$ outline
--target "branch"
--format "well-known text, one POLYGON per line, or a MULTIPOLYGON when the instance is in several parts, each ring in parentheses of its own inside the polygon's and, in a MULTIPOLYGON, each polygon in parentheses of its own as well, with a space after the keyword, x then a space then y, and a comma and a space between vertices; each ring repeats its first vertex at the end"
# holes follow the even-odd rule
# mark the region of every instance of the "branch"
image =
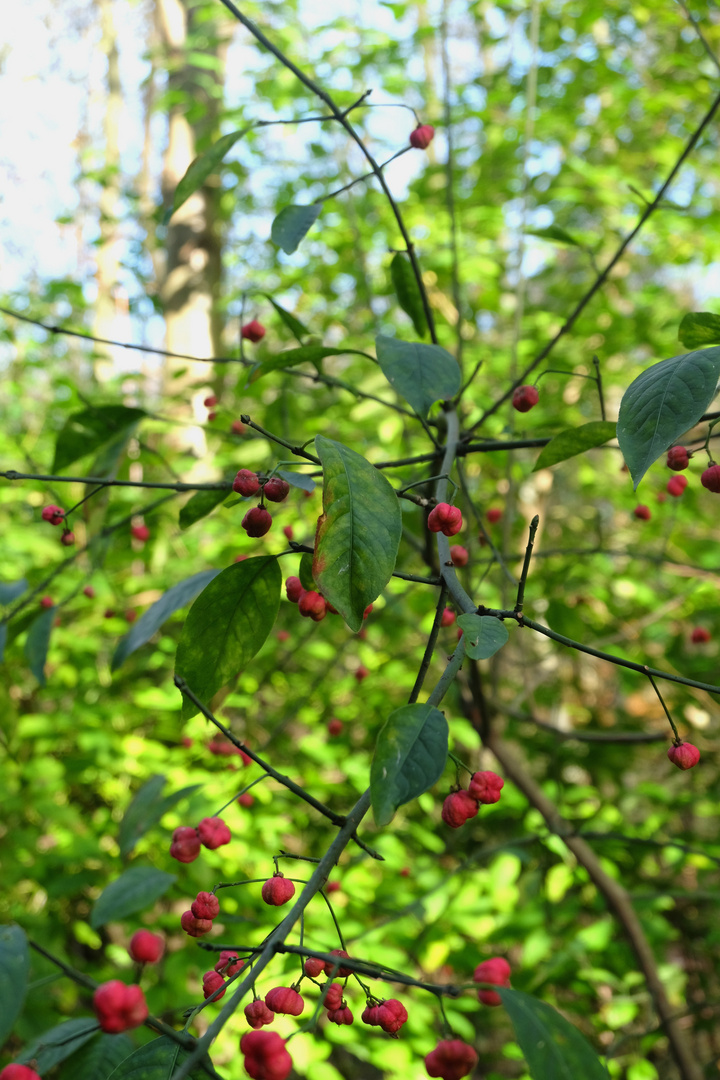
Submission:
POLYGON ((222 481, 201 483, 165 482, 154 482, 108 479, 89 476, 62 476, 51 474, 25 474, 12 470, 0 471, 0 476, 11 481, 20 480, 28 480, 57 483, 97 484, 103 487, 118 487, 141 488, 168 490, 176 492, 211 490, 223 490, 232 491, 232 481, 222 481))

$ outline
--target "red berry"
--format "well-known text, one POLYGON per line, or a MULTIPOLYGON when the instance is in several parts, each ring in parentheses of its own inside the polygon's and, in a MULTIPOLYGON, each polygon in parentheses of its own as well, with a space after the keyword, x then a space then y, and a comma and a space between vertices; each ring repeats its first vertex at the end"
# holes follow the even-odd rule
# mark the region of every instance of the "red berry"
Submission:
POLYGON ((115 613, 114 609, 109 608, 105 610, 104 614, 104 618, 108 619, 114 617, 115 613))
POLYGON ((640 504, 634 508, 633 512, 635 517, 639 519, 647 521, 651 519, 651 512, 649 508, 645 505, 640 504))
POLYGON ((249 807, 253 805, 254 801, 254 797, 248 792, 244 792, 238 796, 238 801, 241 805, 245 807, 249 807))
POLYGON ((490 524, 495 523, 502 519, 503 510, 499 508, 490 508, 487 512, 487 519, 490 524))
POLYGON ((283 643, 290 639, 290 632, 284 629, 280 629, 282 630, 277 631, 276 637, 279 642, 283 643))
POLYGON ((359 682, 361 682, 370 675, 370 671, 362 664, 355 670, 354 675, 355 679, 359 682))
POLYGON ((209 411, 207 417, 208 421, 213 421, 215 420, 217 416, 217 412, 215 411, 209 411))
POLYGON ((292 988, 282 987, 276 987, 269 991, 265 997, 265 1003, 269 1009, 275 1013, 297 1016, 303 1012, 304 1008, 304 1000, 300 994, 292 988))
POLYGON ((311 590, 303 592, 298 601, 298 609, 301 616, 310 618, 314 621, 319 622, 325 617, 327 610, 325 599, 316 591, 311 590))
POLYGON ((410 144, 413 148, 426 149, 434 137, 434 127, 430 125, 420 125, 411 132, 409 139, 410 144))
POLYGON ((312 978, 316 978, 324 971, 325 963, 323 960, 315 957, 308 957, 304 963, 303 970, 306 975, 312 978))
POLYGON ((270 529, 272 522, 272 517, 266 509, 258 506, 248 511, 242 521, 242 526, 250 537, 256 538, 265 535, 270 529))
POLYGON ((244 1055, 244 1066, 249 1076, 255 1080, 285 1080, 292 1069, 292 1059, 281 1036, 274 1032, 260 1030, 247 1032, 241 1037, 240 1048, 244 1055))
POLYGON ((229 827, 219 817, 209 817, 203 819, 197 827, 198 834, 201 842, 208 849, 213 850, 231 841, 231 835, 229 827))
POLYGON ((254 1029, 259 1029, 265 1025, 269 1025, 274 1021, 275 1013, 269 1009, 263 1000, 259 998, 245 1006, 244 1013, 247 1021, 250 1027, 254 1029))
POLYGON ((295 894, 295 887, 292 881, 278 874, 267 880, 262 887, 262 898, 266 904, 274 906, 281 906, 288 902, 295 894))
POLYGON ((403 867, 399 872, 400 876, 407 877, 409 877, 411 872, 409 867, 403 867))
POLYGON ((442 614, 441 619, 441 626, 446 627, 451 625, 455 622, 456 618, 456 614, 449 608, 445 608, 442 614))
POLYGON ((14 1063, 6 1066, 0 1072, 0 1080, 41 1080, 40 1075, 28 1066, 21 1064, 14 1063))
POLYGON ((690 456, 686 448, 682 446, 674 446, 669 449, 667 456, 667 466, 671 469, 677 471, 684 470, 688 465, 690 456))
POLYGON ((288 600, 294 603, 298 603, 305 591, 299 578, 300 577, 292 576, 287 578, 285 583, 286 593, 288 600))
POLYGON ((42 520, 51 523, 54 527, 62 523, 64 519, 64 511, 58 506, 51 504, 43 509, 41 514, 42 520))
POLYGON ((711 638, 710 632, 705 627, 697 627, 692 631, 690 640, 694 643, 703 643, 708 642, 711 638))
POLYGON ((150 531, 148 526, 144 524, 131 527, 131 533, 133 537, 139 541, 145 542, 150 538, 150 531))
POLYGON ((75 542, 75 537, 74 533, 70 529, 65 529, 61 537, 61 543, 65 546, 72 546, 75 542))
POLYGON ((481 804, 490 804, 497 803, 500 799, 504 781, 499 775, 491 771, 474 772, 468 787, 468 793, 481 804))
POLYGON ((378 1015, 379 1013, 379 1005, 370 1005, 368 1002, 361 1016, 362 1022, 372 1026, 379 1026, 379 1021, 378 1015))
POLYGON ((670 478, 667 483, 667 492, 674 497, 680 497, 683 493, 688 483, 687 477, 683 475, 677 475, 670 478))
POLYGON ((209 932, 212 928, 212 920, 197 918, 191 910, 187 910, 182 915, 180 920, 182 929, 191 937, 199 937, 209 932))
POLYGON ((690 743, 686 742, 672 745, 667 751, 667 755, 670 761, 680 769, 685 770, 692 768, 700 761, 700 753, 697 747, 690 743))
MULTIPOLYGON (((328 975, 332 977, 338 976, 341 978, 346 978, 352 974, 352 969, 342 966, 337 967, 335 963, 328 961, 325 964, 325 970, 328 975)), ((349 954, 345 951, 341 949, 332 949, 329 954, 340 959, 349 958, 349 954)))
POLYGON ((48 609, 54 606, 54 601, 51 597, 47 595, 41 598, 40 605, 43 608, 48 609))
POLYGON ((466 548, 460 545, 452 545, 450 548, 450 555, 452 563, 455 567, 463 567, 468 564, 469 554, 466 548))
POLYGON ((354 1018, 352 1013, 348 1006, 345 1005, 335 1009, 328 1009, 327 1014, 328 1020, 333 1023, 340 1025, 349 1025, 353 1023, 354 1018))
POLYGON ((430 1077, 439 1077, 445 1080, 459 1080, 471 1072, 478 1060, 478 1056, 474 1048, 458 1039, 440 1041, 435 1049, 425 1057, 425 1068, 430 1077))
POLYGON ((282 528, 283 533, 288 541, 291 541, 293 538, 293 529, 292 525, 288 525, 282 528))
POLYGON ((127 985, 118 980, 112 980, 99 986, 95 991, 93 997, 93 1007, 102 1030, 108 1033, 118 1033, 140 1026, 149 1014, 142 989, 135 985, 127 985))
POLYGON ((137 618, 137 613, 134 609, 130 609, 125 612, 125 618, 127 622, 131 624, 135 622, 137 618))
POLYGON ((210 395, 205 398, 203 402, 204 406, 208 408, 212 408, 218 404, 218 397, 214 395, 210 395))
POLYGON ((190 863, 199 855, 201 844, 200 838, 196 829, 191 827, 179 827, 174 830, 170 850, 170 855, 177 860, 184 863, 190 863))
POLYGON ((94 588, 90 585, 88 585, 83 588, 83 592, 86 597, 90 598, 94 598, 96 594, 94 588))
POLYGON ((408 1019, 408 1014, 406 1009, 398 999, 390 999, 379 1003, 377 1015, 377 1023, 387 1034, 395 1034, 408 1019))
POLYGON ((235 975, 244 965, 244 960, 239 959, 236 952, 228 950, 222 950, 214 969, 217 972, 228 977, 235 975))
POLYGON ((525 385, 516 388, 513 393, 512 398, 512 404, 515 409, 521 413, 525 413, 529 411, 538 403, 539 397, 539 393, 537 387, 530 385, 525 385))
POLYGON ((342 721, 337 718, 332 718, 327 726, 328 733, 332 736, 336 736, 341 734, 343 727, 342 721))
MULTIPOLYGON (((510 965, 504 958, 494 957, 479 964, 473 974, 473 982, 489 983, 503 987, 510 987, 509 979, 511 971, 510 965)), ((486 1005, 497 1006, 503 1004, 500 996, 494 991, 480 989, 478 993, 478 1000, 486 1005)))
POLYGON ((160 936, 142 928, 132 936, 128 948, 128 953, 133 960, 139 963, 157 963, 164 953, 164 939, 160 936))
POLYGON ((468 820, 476 816, 478 811, 478 802, 467 791, 461 790, 449 794, 444 801, 441 816, 443 821, 452 828, 459 828, 468 820))
POLYGON ((330 881, 326 883, 325 889, 326 893, 331 894, 335 892, 340 890, 341 886, 339 882, 335 881, 330 881))
MULTIPOLYGON (((225 981, 220 973, 213 970, 203 974, 203 994, 205 999, 209 998, 215 991, 224 986, 225 981)), ((212 1000, 219 1001, 224 995, 226 990, 224 989, 212 1000)))
POLYGON ((253 320, 241 327, 241 337, 254 343, 258 342, 265 336, 266 330, 264 326, 257 320, 253 320))
POLYGON ((340 1007, 343 999, 343 986, 339 983, 332 983, 325 994, 324 1000, 324 1004, 327 1009, 332 1009, 340 1007))
POLYGON ((720 493, 720 465, 713 464, 704 471, 701 476, 701 482, 704 487, 710 491, 716 493, 720 493))
POLYGON ((238 435, 243 435, 246 429, 242 421, 236 419, 232 422, 231 429, 231 433, 238 435))
POLYGON ((240 469, 237 473, 233 482, 233 490, 241 495, 249 497, 255 495, 260 489, 260 483, 257 474, 247 469, 240 469))
POLYGON ((456 534, 463 528, 463 523, 461 510, 457 507, 451 506, 446 503, 439 503, 433 508, 428 517, 428 527, 431 532, 441 532, 448 537, 456 534))
POLYGON ((219 901, 216 895, 209 892, 199 892, 191 907, 192 914, 197 918, 203 920, 208 919, 212 920, 218 916, 220 909, 219 901))
POLYGON ((278 477, 274 477, 266 481, 263 490, 264 497, 272 502, 278 503, 284 501, 289 493, 290 487, 286 481, 278 477))

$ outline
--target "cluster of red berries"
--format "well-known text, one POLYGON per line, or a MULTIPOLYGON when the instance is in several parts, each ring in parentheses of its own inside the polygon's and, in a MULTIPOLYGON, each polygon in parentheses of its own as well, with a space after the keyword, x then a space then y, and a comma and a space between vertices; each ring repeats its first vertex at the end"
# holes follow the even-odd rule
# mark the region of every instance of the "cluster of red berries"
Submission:
MULTIPOLYGON (((58 506, 52 504, 42 509, 41 517, 43 521, 49 522, 52 526, 57 526, 65 522, 65 512, 58 506)), ((75 535, 69 528, 65 527, 61 537, 61 542, 66 546, 72 546, 75 541, 75 535)))
POLYGON ((459 828, 469 820, 477 815, 480 804, 490 804, 497 803, 500 799, 504 781, 500 776, 491 771, 481 771, 473 774, 467 790, 463 789, 455 791, 448 795, 444 802, 441 815, 444 822, 452 828, 459 828))
POLYGON ((148 1009, 142 989, 136 985, 127 985, 119 980, 111 980, 97 987, 93 996, 93 1007, 101 1028, 104 1032, 115 1034, 140 1026, 148 1016, 148 1009))
POLYGON ((201 937, 212 929, 213 921, 218 915, 220 910, 219 899, 212 893, 201 891, 197 895, 190 908, 181 915, 181 927, 190 937, 201 937))
MULTIPOLYGON (((228 950, 222 950, 218 960, 213 970, 204 973, 202 981, 203 985, 203 995, 206 1000, 212 996, 214 1001, 219 1001, 225 994, 225 976, 230 977, 239 972, 244 965, 244 961, 239 958, 236 952, 228 950)), ((211 894, 198 894, 198 896, 206 896, 211 894)))
POLYGON ((261 537, 269 531, 272 523, 272 517, 263 504, 265 499, 277 503, 284 501, 289 493, 290 487, 288 483, 279 477, 272 477, 268 479, 263 479, 249 469, 240 469, 233 482, 233 490, 245 497, 251 497, 260 492, 261 498, 261 504, 247 512, 241 524, 250 537, 261 537))
POLYGON ((244 1056, 244 1066, 249 1076, 255 1080, 285 1080, 292 1069, 292 1060, 281 1036, 274 1032, 254 1030, 244 1034, 240 1041, 240 1049, 244 1056))
POLYGON ((248 765, 252 762, 252 758, 239 747, 235 745, 225 738, 214 738, 208 742, 207 747, 208 751, 213 754, 219 756, 241 756, 244 765, 248 765))
MULTIPOLYGON (((286 579, 285 585, 287 599, 292 603, 297 604, 300 615, 316 622, 322 621, 327 613, 338 614, 337 610, 318 592, 314 590, 305 590, 299 577, 292 576, 286 579)), ((365 609, 362 619, 367 619, 373 608, 372 602, 365 609)))
POLYGON ((212 421, 216 418, 217 414, 214 407, 218 405, 218 399, 216 395, 210 395, 203 400, 203 405, 209 410, 207 420, 212 421))
POLYGON ((667 752, 667 756, 672 763, 682 770, 686 770, 692 768, 697 765, 700 759, 700 753, 697 747, 688 742, 678 741, 671 746, 667 752))
POLYGON ((229 827, 219 817, 209 817, 203 819, 197 827, 182 826, 174 829, 170 851, 171 856, 180 862, 189 863, 195 860, 199 856, 201 845, 213 850, 231 841, 231 835, 229 827))
POLYGON ((512 404, 515 409, 522 413, 528 412, 538 403, 539 397, 539 392, 536 386, 532 385, 525 385, 517 387, 513 392, 512 397, 512 404))

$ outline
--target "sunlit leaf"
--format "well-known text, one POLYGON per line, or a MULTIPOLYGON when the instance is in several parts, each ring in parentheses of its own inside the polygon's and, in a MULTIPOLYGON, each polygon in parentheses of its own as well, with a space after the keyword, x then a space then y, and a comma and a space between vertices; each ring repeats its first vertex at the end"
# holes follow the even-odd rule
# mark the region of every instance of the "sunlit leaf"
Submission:
POLYGON ((279 304, 270 293, 264 293, 266 297, 270 302, 287 328, 288 328, 301 346, 303 337, 308 336, 310 332, 298 318, 279 304))
POLYGON ((527 234, 553 242, 582 247, 582 245, 579 241, 563 228, 556 225, 552 225, 545 228, 537 229, 529 229, 525 230, 527 234))
POLYGON ((714 344, 720 343, 720 315, 705 312, 689 313, 684 316, 679 326, 678 337, 680 341, 686 348, 695 349, 714 344))
POLYGON ((94 453, 109 443, 116 445, 118 439, 124 441, 146 415, 144 410, 118 405, 100 405, 95 407, 85 409, 70 416, 57 436, 52 471, 57 472, 90 453, 94 453))
POLYGON ((179 517, 179 525, 183 531, 209 514, 231 494, 230 489, 217 489, 215 490, 202 490, 195 493, 180 510, 179 517))
POLYGON ((413 342, 409 343, 379 334, 376 338, 377 358, 383 373, 393 387, 412 407, 421 417, 426 417, 430 408, 436 401, 450 399, 459 391, 461 383, 460 368, 452 355, 440 346, 413 342))
POLYGON ((535 465, 533 471, 549 467, 584 452, 589 449, 602 445, 616 436, 616 425, 609 421, 597 421, 584 424, 579 427, 566 430, 553 437, 541 452, 535 465))
POLYGON ((163 775, 154 775, 140 787, 128 807, 119 826, 118 839, 121 854, 124 858, 131 852, 139 839, 151 828, 160 821, 164 814, 178 802, 187 797, 201 786, 196 784, 184 787, 166 796, 162 796, 166 781, 163 775))
POLYGON ((367 354, 355 349, 327 347, 322 345, 304 345, 297 348, 289 349, 268 358, 255 366, 251 371, 249 381, 252 383, 271 371, 294 366, 306 362, 316 364, 325 357, 352 354, 364 356, 370 360, 374 359, 367 354))
POLYGON ((405 254, 398 252, 393 257, 390 266, 391 278, 400 307, 411 319, 416 333, 421 337, 425 337, 427 333, 427 325, 419 287, 409 259, 405 254))
POLYGON ((373 813, 376 824, 381 827, 391 821, 398 807, 417 797, 436 783, 445 768, 448 744, 448 724, 440 710, 426 704, 413 703, 402 707, 392 713, 379 733, 371 768, 370 784, 373 813))
POLYGON ((164 217, 165 225, 181 205, 204 184, 208 177, 214 173, 224 158, 241 137, 251 130, 252 124, 243 129, 235 131, 221 137, 204 153, 198 156, 191 162, 176 188, 172 206, 166 213, 164 217))
POLYGON ((109 922, 121 920, 140 911, 150 908, 170 887, 177 880, 177 876, 147 866, 132 866, 108 885, 95 903, 90 916, 90 924, 95 930, 109 922))

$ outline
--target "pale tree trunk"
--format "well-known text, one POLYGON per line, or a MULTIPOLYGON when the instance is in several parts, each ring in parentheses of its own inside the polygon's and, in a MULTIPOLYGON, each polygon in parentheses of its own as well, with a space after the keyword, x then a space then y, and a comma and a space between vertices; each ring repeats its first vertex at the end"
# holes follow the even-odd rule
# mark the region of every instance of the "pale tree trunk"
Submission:
MULTIPOLYGON (((215 211, 216 196, 212 188, 206 186, 189 198, 173 216, 168 226, 165 263, 159 285, 159 293, 166 321, 166 346, 169 351, 205 357, 220 353, 220 324, 216 311, 221 279, 221 247, 215 211)), ((188 31, 188 9, 182 0, 156 0, 157 27, 170 64, 170 85, 182 91, 187 101, 206 101, 206 113, 197 131, 187 122, 184 103, 174 104, 169 111, 168 140, 163 162, 162 189, 165 205, 171 205, 175 188, 196 155, 196 135, 215 128, 217 120, 217 100, 203 90, 184 54, 188 31)), ((173 444, 202 458, 207 448, 203 429, 208 414, 202 400, 218 386, 213 386, 213 367, 208 364, 170 359, 165 366, 165 401, 172 395, 181 403, 170 409, 178 419, 195 419, 199 424, 175 429, 173 444), (173 377, 180 367, 185 371, 180 377, 173 377)))

